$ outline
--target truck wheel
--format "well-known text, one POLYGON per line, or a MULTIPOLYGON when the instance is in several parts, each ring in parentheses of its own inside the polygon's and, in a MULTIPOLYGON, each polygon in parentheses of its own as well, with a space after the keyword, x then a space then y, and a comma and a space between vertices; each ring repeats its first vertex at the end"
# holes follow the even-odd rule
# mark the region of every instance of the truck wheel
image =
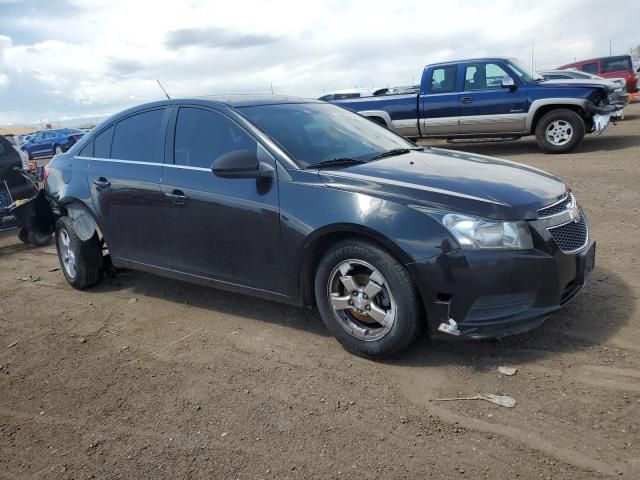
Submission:
POLYGON ((381 248, 369 242, 354 240, 339 243, 321 259, 315 275, 315 295, 319 311, 323 321, 328 329, 346 349, 358 355, 370 358, 382 358, 393 354, 405 348, 416 339, 424 324, 418 294, 406 269, 394 258, 381 248))
POLYGON ((101 246, 97 234, 86 241, 82 241, 77 235, 69 218, 61 217, 56 224, 56 245, 61 268, 66 279, 71 286, 77 289, 83 289, 97 284, 102 279, 103 269, 103 259, 101 246))
POLYGON ((539 121, 536 127, 535 133, 538 145, 547 153, 566 153, 572 151, 580 145, 585 135, 586 128, 585 123, 581 116, 572 110, 566 109, 555 109, 545 114, 539 121))

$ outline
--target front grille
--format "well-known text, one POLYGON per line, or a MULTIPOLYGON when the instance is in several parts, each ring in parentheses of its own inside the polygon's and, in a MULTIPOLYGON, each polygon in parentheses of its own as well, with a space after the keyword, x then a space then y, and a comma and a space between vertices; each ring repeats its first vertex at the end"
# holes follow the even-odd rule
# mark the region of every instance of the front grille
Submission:
POLYGON ((560 201, 556 203, 538 210, 539 217, 546 217, 558 214, 566 210, 570 207, 573 202, 573 195, 570 193, 560 201))
POLYGON ((588 228, 584 214, 580 210, 580 217, 578 222, 571 222, 555 227, 548 228, 549 232, 560 249, 565 253, 579 250, 587 244, 588 236, 588 228))

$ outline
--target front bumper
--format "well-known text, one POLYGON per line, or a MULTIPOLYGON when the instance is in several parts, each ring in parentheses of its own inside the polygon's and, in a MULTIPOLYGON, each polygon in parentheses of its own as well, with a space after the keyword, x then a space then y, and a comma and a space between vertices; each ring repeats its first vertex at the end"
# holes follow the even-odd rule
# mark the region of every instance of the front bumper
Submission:
POLYGON ((549 316, 578 295, 585 285, 595 263, 595 242, 591 241, 578 253, 566 254, 559 250, 549 253, 540 250, 520 251, 482 251, 458 250, 420 262, 410 264, 409 268, 423 299, 431 332, 436 333, 438 326, 453 319, 461 336, 469 338, 498 337, 520 333, 538 327, 549 316))

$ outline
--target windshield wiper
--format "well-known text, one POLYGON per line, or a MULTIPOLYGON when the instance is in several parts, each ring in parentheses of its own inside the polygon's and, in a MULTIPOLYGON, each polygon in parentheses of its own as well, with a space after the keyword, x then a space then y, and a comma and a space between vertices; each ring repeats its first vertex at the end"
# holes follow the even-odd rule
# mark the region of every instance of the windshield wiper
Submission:
POLYGON ((331 167, 348 166, 366 163, 362 160, 357 160, 352 158, 344 157, 342 158, 337 158, 320 162, 315 163, 307 166, 306 169, 323 168, 331 167))
POLYGON ((412 151, 421 151, 425 150, 421 147, 417 147, 413 148, 401 148, 389 150, 376 155, 369 160, 375 160, 387 157, 391 157, 408 153, 412 151))

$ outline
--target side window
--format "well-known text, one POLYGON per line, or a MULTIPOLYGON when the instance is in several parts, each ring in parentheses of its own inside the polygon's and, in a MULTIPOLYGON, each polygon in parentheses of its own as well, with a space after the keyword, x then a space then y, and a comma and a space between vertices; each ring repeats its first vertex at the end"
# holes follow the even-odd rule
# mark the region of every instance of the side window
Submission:
POLYGON ((210 168, 214 160, 224 154, 237 150, 257 150, 257 142, 243 130, 224 115, 208 110, 196 108, 180 108, 176 124, 174 153, 176 165, 210 168))
POLYGON ((130 160, 142 162, 163 162, 163 157, 165 132, 164 125, 164 119, 165 109, 158 109, 137 114, 120 121, 115 126, 111 150, 111 158, 123 160, 130 160))
POLYGON ((602 59, 602 72, 607 73, 617 71, 628 70, 632 70, 631 58, 627 57, 616 57, 612 58, 608 58, 602 59))
POLYGON ((430 91, 433 93, 440 93, 451 92, 455 90, 456 77, 457 71, 457 65, 437 68, 435 68, 432 72, 430 84, 430 91))
POLYGON ((45 133, 41 132, 37 134, 32 139, 32 141, 38 141, 43 139, 45 133))
POLYGON ((501 88, 503 78, 511 76, 500 66, 493 63, 483 63, 479 64, 471 64, 466 68, 465 79, 465 90, 476 90, 497 89, 501 88))
POLYGON ((81 150, 78 155, 78 156, 85 157, 93 157, 94 143, 94 141, 91 141, 85 145, 81 150))
POLYGON ((333 100, 333 95, 331 94, 327 95, 325 95, 319 98, 319 100, 324 101, 328 101, 333 100))
POLYGON ((114 129, 113 125, 106 130, 97 135, 92 143, 94 144, 93 151, 93 157, 100 158, 110 158, 111 147, 114 129))
POLYGON ((598 72, 598 66, 597 62, 592 62, 594 63, 589 63, 582 65, 582 71, 584 71, 593 74, 597 74, 598 72))

